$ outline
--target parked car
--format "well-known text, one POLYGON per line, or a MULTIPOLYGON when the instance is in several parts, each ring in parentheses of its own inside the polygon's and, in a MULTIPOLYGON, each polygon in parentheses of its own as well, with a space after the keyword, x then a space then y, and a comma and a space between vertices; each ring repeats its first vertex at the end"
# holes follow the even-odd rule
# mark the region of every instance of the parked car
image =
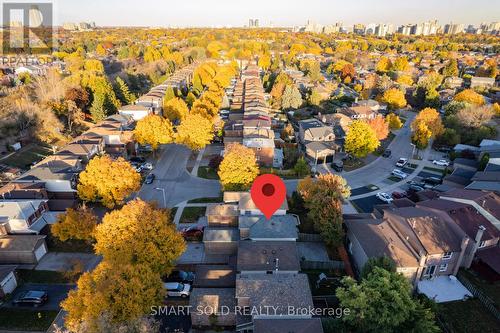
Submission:
POLYGON ((192 238, 201 238, 203 235, 205 227, 203 226, 198 226, 194 225, 196 226, 185 227, 187 228, 182 229, 181 233, 183 237, 187 239, 192 238))
POLYGON ((398 169, 394 169, 391 174, 396 177, 400 179, 404 179, 408 177, 408 176, 409 175, 404 172, 398 169))
POLYGON ((343 170, 343 162, 341 161, 336 161, 338 162, 333 162, 331 165, 332 169, 336 171, 337 172, 342 172, 343 170))
POLYGON ((130 162, 135 163, 145 163, 146 161, 147 160, 143 157, 135 156, 137 157, 132 157, 130 158, 130 162))
POLYGON ((396 166, 399 167, 403 167, 408 163, 408 159, 406 158, 401 158, 396 162, 396 166))
POLYGON ((13 300, 13 304, 18 305, 25 305, 39 306, 43 304, 48 301, 48 296, 47 292, 43 291, 31 290, 29 291, 25 291, 20 294, 13 300))
POLYGON ((150 173, 145 179, 145 184, 152 184, 155 179, 155 175, 152 173, 150 173))
POLYGON ((386 158, 390 157, 392 153, 390 149, 386 149, 382 155, 382 156, 386 158))
POLYGON ((153 170, 153 166, 152 163, 145 163, 141 165, 142 170, 153 170))
POLYGON ((442 183, 442 179, 438 177, 428 177, 422 180, 424 181, 424 182, 429 184, 434 185, 436 186, 441 184, 442 183))
POLYGON ((173 270, 171 274, 164 278, 164 282, 176 282, 192 284, 194 282, 195 274, 192 272, 188 272, 180 270, 173 270))
POLYGON ((391 203, 393 200, 393 199, 389 194, 382 192, 380 192, 376 194, 376 197, 380 200, 387 203, 391 203))
POLYGON ((166 282, 168 283, 164 283, 164 286, 167 291, 167 296, 170 297, 179 297, 186 298, 190 296, 191 289, 191 285, 189 284, 180 283, 176 282, 166 282))
POLYGON ((398 192, 396 191, 392 193, 392 198, 395 199, 400 199, 405 198, 409 195, 405 192, 398 192))
POLYGON ((450 162, 446 160, 433 160, 432 164, 439 166, 447 166, 445 167, 449 166, 450 162))
POLYGON ((409 190, 416 192, 424 191, 425 189, 425 188, 419 185, 415 184, 410 184, 409 186, 409 190))

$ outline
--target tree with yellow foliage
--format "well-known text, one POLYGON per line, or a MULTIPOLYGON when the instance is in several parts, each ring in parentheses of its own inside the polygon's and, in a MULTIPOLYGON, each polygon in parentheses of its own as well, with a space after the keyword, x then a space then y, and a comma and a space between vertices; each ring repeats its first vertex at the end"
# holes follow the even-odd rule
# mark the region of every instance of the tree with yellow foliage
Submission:
POLYGON ((461 93, 456 94, 453 100, 459 102, 464 102, 472 104, 481 106, 485 104, 485 100, 483 96, 475 92, 474 90, 470 89, 466 89, 460 92, 461 93))
POLYGON ((414 127, 413 130, 412 137, 412 141, 416 146, 419 149, 424 149, 428 146, 431 136, 432 138, 432 133, 424 122, 417 122, 414 127))
POLYGON ((219 167, 218 176, 225 191, 233 191, 248 190, 255 179, 259 174, 259 169, 254 151, 250 148, 248 148, 240 144, 235 143, 228 146, 225 152, 224 158, 219 167))
POLYGON ((106 51, 104 47, 100 44, 99 43, 96 47, 96 54, 99 56, 106 56, 106 51))
POLYGON ((97 224, 97 218, 90 209, 81 207, 78 209, 68 208, 65 213, 59 215, 56 223, 51 226, 51 233, 56 237, 63 242, 70 239, 89 241, 93 239, 94 230, 97 224))
POLYGON ((172 122, 176 120, 180 120, 181 121, 185 118, 189 111, 188 107, 184 101, 180 98, 177 98, 177 97, 170 100, 164 105, 163 110, 163 115, 172 122))
POLYGON ((171 122, 159 115, 149 115, 144 118, 138 121, 136 127, 134 131, 134 135, 135 139, 139 144, 143 145, 147 144, 151 145, 153 151, 156 151, 160 144, 167 144, 173 142, 173 128, 171 122))
POLYGON ((403 124, 399 116, 393 113, 389 113, 386 117, 386 121, 388 124, 390 129, 392 130, 396 130, 400 129, 403 125, 403 124))
POLYGON ((139 265, 145 265, 151 268, 154 272, 162 275, 170 273, 175 264, 175 260, 184 252, 186 246, 182 236, 171 221, 169 210, 159 209, 153 204, 137 199, 130 202, 118 210, 111 211, 104 216, 102 223, 97 226, 95 232, 96 243, 95 248, 96 253, 103 256, 105 261, 112 262, 115 267, 128 264, 139 265))
POLYGON ((444 132, 444 127, 441 118, 439 114, 435 109, 431 108, 426 108, 421 110, 414 120, 411 126, 412 130, 415 131, 419 128, 419 123, 423 122, 431 133, 431 135, 434 139, 437 135, 438 136, 444 132))
POLYGON ((345 150, 349 153, 358 158, 366 157, 370 153, 374 151, 380 146, 380 142, 377 138, 377 135, 370 125, 364 121, 358 120, 353 121, 348 130, 345 141, 345 150))
POLYGON ((405 86, 412 86, 414 82, 410 75, 402 75, 398 77, 396 81, 399 84, 405 86))
POLYGON ((270 55, 266 53, 259 57, 258 64, 259 67, 266 71, 267 70, 268 70, 271 65, 271 57, 270 55))
POLYGON ((382 140, 386 139, 389 133, 389 126, 385 119, 381 116, 378 116, 368 121, 368 123, 370 126, 375 132, 378 140, 382 140))
POLYGON ((141 177, 134 169, 129 162, 120 157, 115 160, 111 159, 108 155, 94 157, 88 164, 85 169, 79 176, 79 183, 77 187, 78 195, 83 201, 90 202, 100 202, 105 206, 109 208, 122 204, 126 198, 135 191, 139 190, 141 177))
POLYGON ((392 67, 392 63, 389 58, 385 57, 381 57, 377 64, 376 65, 376 71, 379 72, 384 73, 389 71, 392 67))
POLYGON ((407 105, 407 102, 405 98, 405 94, 401 90, 394 88, 392 88, 385 91, 382 97, 382 101, 385 102, 390 110, 395 110, 403 108, 407 105))
POLYGON ((177 133, 176 142, 187 146, 193 150, 199 150, 203 148, 210 143, 214 136, 214 127, 213 122, 200 114, 189 113, 177 128, 177 133))
POLYGON ((125 264, 121 265, 114 265, 104 259, 92 272, 85 272, 78 281, 77 288, 70 291, 67 298, 62 303, 62 307, 67 313, 65 317, 65 326, 73 332, 101 333, 103 316, 105 313, 106 321, 111 321, 106 325, 122 323, 139 318, 150 313, 152 306, 163 303, 165 292, 160 274, 154 271, 146 265, 125 264))

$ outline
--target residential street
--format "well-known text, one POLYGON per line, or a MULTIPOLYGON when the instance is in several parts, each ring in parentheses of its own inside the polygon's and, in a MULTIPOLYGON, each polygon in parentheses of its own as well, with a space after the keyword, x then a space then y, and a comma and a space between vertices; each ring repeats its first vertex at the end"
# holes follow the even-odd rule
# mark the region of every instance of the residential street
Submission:
POLYGON ((162 148, 157 153, 161 155, 152 172, 155 174, 156 178, 152 184, 144 184, 136 196, 148 201, 156 201, 163 207, 163 192, 155 188, 164 189, 166 206, 171 208, 182 202, 198 198, 207 197, 218 197, 221 190, 219 182, 215 180, 202 179, 189 174, 186 168, 187 162, 190 156, 191 152, 188 148, 180 145, 171 144, 160 147, 162 148))

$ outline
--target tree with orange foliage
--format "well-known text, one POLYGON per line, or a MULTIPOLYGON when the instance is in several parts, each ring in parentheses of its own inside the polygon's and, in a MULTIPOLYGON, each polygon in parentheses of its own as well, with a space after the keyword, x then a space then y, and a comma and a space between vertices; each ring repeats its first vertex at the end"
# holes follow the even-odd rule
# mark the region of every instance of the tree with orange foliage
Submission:
POLYGON ((368 121, 368 123, 370 126, 375 132, 378 140, 382 140, 386 139, 389 133, 389 125, 386 121, 382 116, 378 116, 368 121))
POLYGON ((438 136, 444 132, 444 127, 441 118, 439 114, 435 109, 431 108, 426 108, 421 110, 414 120, 411 126, 412 130, 415 131, 419 128, 420 124, 421 123, 425 124, 427 128, 431 133, 431 136, 434 137, 438 136))
POLYGON ((455 101, 460 102, 464 102, 481 106, 485 104, 485 100, 483 96, 475 92, 474 90, 470 89, 466 89, 455 95, 454 100, 455 101))

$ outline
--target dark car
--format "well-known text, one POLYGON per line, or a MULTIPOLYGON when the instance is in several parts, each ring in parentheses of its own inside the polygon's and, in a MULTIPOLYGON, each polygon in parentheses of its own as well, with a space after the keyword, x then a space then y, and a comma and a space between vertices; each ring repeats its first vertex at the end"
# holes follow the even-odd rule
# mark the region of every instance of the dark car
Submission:
POLYGON ((25 305, 23 304, 37 306, 44 304, 48 299, 48 295, 47 292, 43 291, 35 291, 31 290, 33 291, 27 291, 23 292, 16 297, 12 302, 16 305, 25 305))
POLYGON ((386 158, 390 157, 392 153, 390 149, 386 149, 383 154, 382 156, 386 158))
POLYGON ((155 179, 155 175, 152 173, 148 175, 145 179, 145 184, 152 184, 155 179))
POLYGON ((424 183, 431 184, 429 185, 434 185, 436 186, 441 184, 442 183, 442 179, 438 177, 429 177, 424 179, 423 178, 424 183))
POLYGON ((333 162, 331 165, 332 169, 338 172, 342 172, 343 170, 343 162, 341 161, 337 161, 339 162, 333 162))
POLYGON ((425 188, 416 184, 410 184, 409 186, 409 190, 416 192, 420 192, 425 190, 425 188))
POLYGON ((186 239, 200 238, 204 236, 203 235, 205 227, 203 226, 189 226, 191 227, 184 228, 181 232, 182 236, 186 239))
POLYGON ((393 191, 392 196, 395 199, 400 199, 405 198, 409 195, 405 192, 394 192, 393 191))
POLYGON ((174 270, 170 275, 164 278, 164 282, 177 282, 191 284, 193 283, 195 276, 193 272, 188 272, 180 270, 174 270))
POLYGON ((130 162, 135 163, 141 164, 146 162, 146 159, 144 157, 140 157, 136 156, 137 157, 132 157, 130 158, 130 162))

